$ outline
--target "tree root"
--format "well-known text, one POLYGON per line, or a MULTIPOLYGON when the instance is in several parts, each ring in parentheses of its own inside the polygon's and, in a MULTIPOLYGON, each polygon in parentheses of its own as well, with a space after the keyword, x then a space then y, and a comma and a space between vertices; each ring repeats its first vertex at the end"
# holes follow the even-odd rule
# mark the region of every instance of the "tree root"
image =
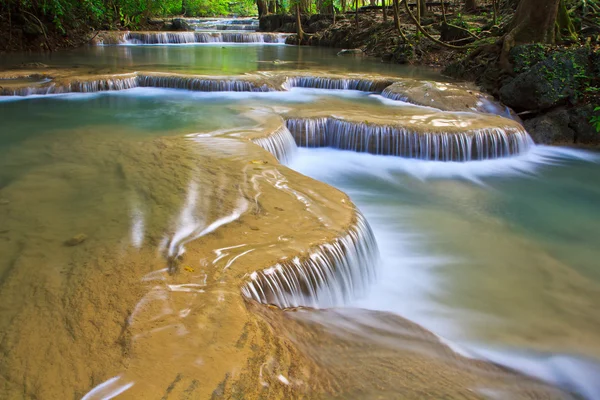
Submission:
POLYGON ((471 45, 457 46, 446 43, 439 40, 435 38, 424 29, 419 22, 415 17, 411 11, 406 0, 403 1, 406 10, 408 14, 419 31, 423 33, 426 37, 435 43, 444 47, 456 50, 466 50, 475 47, 475 45, 471 45))

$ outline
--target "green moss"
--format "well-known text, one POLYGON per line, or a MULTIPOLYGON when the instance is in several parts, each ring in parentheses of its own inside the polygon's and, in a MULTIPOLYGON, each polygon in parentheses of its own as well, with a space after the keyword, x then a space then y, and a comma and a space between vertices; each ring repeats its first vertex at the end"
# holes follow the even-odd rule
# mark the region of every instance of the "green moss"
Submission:
POLYGON ((546 46, 539 44, 528 44, 516 46, 510 51, 510 56, 516 73, 524 72, 546 58, 547 48, 546 46))

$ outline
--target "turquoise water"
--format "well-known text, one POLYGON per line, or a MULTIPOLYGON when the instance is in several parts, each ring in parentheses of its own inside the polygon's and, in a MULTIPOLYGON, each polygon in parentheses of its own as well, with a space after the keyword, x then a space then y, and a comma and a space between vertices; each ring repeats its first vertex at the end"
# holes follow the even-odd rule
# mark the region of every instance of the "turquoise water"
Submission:
MULTIPOLYGON (((592 399, 600 390, 582 371, 595 375, 595 364, 583 364, 582 357, 600 359, 600 318, 596 308, 600 302, 600 215, 599 154, 556 148, 538 147, 528 154, 510 159, 468 163, 436 163, 323 149, 301 151, 290 167, 348 192, 373 227, 382 255, 379 280, 366 298, 356 300, 353 306, 392 312, 416 321, 468 353, 488 358, 576 390, 592 399), (567 356, 567 361, 555 368, 548 360, 567 356)), ((27 255, 28 275, 37 277, 28 287, 42 287, 55 281, 39 278, 75 261, 55 248, 78 232, 94 233, 110 253, 119 254, 135 223, 137 208, 151 216, 147 223, 154 231, 149 246, 156 246, 172 215, 177 214, 184 196, 176 161, 169 165, 152 165, 156 141, 162 138, 256 126, 257 122, 245 113, 250 109, 270 109, 277 107, 330 106, 333 102, 342 109, 378 104, 378 100, 363 93, 304 90, 264 94, 198 93, 153 89, 134 89, 120 93, 76 94, 0 101, 0 227, 1 243, 0 284, 28 281, 11 278, 20 253, 27 255), (180 180, 163 183, 175 175, 180 180)), ((18 55, 2 58, 3 66, 36 61, 55 66, 93 67, 99 71, 144 70, 218 74, 236 74, 261 70, 314 69, 336 72, 376 72, 402 76, 435 77, 434 72, 383 64, 370 59, 346 59, 335 56, 335 50, 271 45, 199 45, 191 46, 117 46, 91 47, 62 53, 38 55, 18 55)), ((24 309, 33 301, 26 299, 2 310, 1 327, 8 327, 17 310, 24 309)), ((14 287, 3 291, 3 300, 15 298, 14 287)))
POLYGON ((337 57, 337 50, 314 47, 301 47, 282 45, 246 44, 213 44, 128 46, 92 46, 63 52, 36 54, 15 54, 0 60, 0 67, 9 67, 23 63, 40 62, 51 66, 91 68, 100 72, 113 71, 166 71, 202 74, 233 75, 256 71, 315 70, 339 73, 347 72, 364 73, 378 73, 398 76, 440 78, 438 73, 413 67, 381 63, 377 60, 365 57, 337 57))

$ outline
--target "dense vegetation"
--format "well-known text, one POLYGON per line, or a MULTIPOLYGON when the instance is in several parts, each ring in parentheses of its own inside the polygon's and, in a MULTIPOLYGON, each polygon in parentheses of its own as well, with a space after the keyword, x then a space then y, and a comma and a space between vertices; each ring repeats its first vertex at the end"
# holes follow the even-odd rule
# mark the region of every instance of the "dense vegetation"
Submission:
POLYGON ((45 50, 52 50, 58 47, 76 45, 84 39, 92 32, 99 29, 143 29, 149 18, 171 16, 185 16, 256 15, 256 3, 252 0, 2 0, 0 4, 0 51, 32 48, 33 43, 45 50))

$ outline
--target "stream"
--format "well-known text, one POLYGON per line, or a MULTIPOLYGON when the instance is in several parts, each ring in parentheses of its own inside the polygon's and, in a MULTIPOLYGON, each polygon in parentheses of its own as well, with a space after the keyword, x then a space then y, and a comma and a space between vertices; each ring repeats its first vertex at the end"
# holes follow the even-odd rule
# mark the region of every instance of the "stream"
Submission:
MULTIPOLYGON (((600 236, 600 155, 591 151, 534 145, 514 120, 473 110, 439 111, 432 102, 428 106, 390 99, 383 90, 360 89, 360 83, 325 83, 327 73, 374 80, 373 75, 446 84, 450 81, 428 69, 384 64, 365 57, 339 57, 333 49, 254 43, 133 44, 105 45, 49 54, 16 54, 2 57, 0 68, 37 62, 72 75, 10 83, 43 85, 82 76, 151 72, 264 79, 269 91, 207 91, 165 86, 159 78, 127 89, 0 97, 0 376, 1 398, 12 398, 19 392, 28 398, 167 398, 227 398, 283 387, 280 392, 264 392, 265 398, 297 398, 301 392, 315 398, 462 398, 537 398, 535 390, 561 391, 555 398, 600 399, 600 249, 597 244, 600 236), (463 368, 476 378, 419 375, 420 367, 434 371, 455 368, 456 358, 489 361, 490 365, 477 373, 476 361, 463 368), (434 360, 402 374, 395 365, 407 351, 434 360), (279 86, 285 74, 318 73, 320 78, 279 86), (364 219, 348 216, 354 210, 341 192, 346 193, 364 219), (277 131, 274 141, 261 141, 263 131, 277 131), (308 264, 294 256, 311 247, 308 264), (402 386, 403 379, 414 374, 417 384, 402 386), (292 373, 305 371, 305 387, 292 373), (300 310, 271 312, 272 305, 300 310), (260 346, 268 353, 249 357, 260 346), (333 375, 319 376, 318 367, 333 375), (228 386, 235 378, 244 384, 228 386)), ((207 20, 198 29, 231 31, 231 23, 207 20)))

